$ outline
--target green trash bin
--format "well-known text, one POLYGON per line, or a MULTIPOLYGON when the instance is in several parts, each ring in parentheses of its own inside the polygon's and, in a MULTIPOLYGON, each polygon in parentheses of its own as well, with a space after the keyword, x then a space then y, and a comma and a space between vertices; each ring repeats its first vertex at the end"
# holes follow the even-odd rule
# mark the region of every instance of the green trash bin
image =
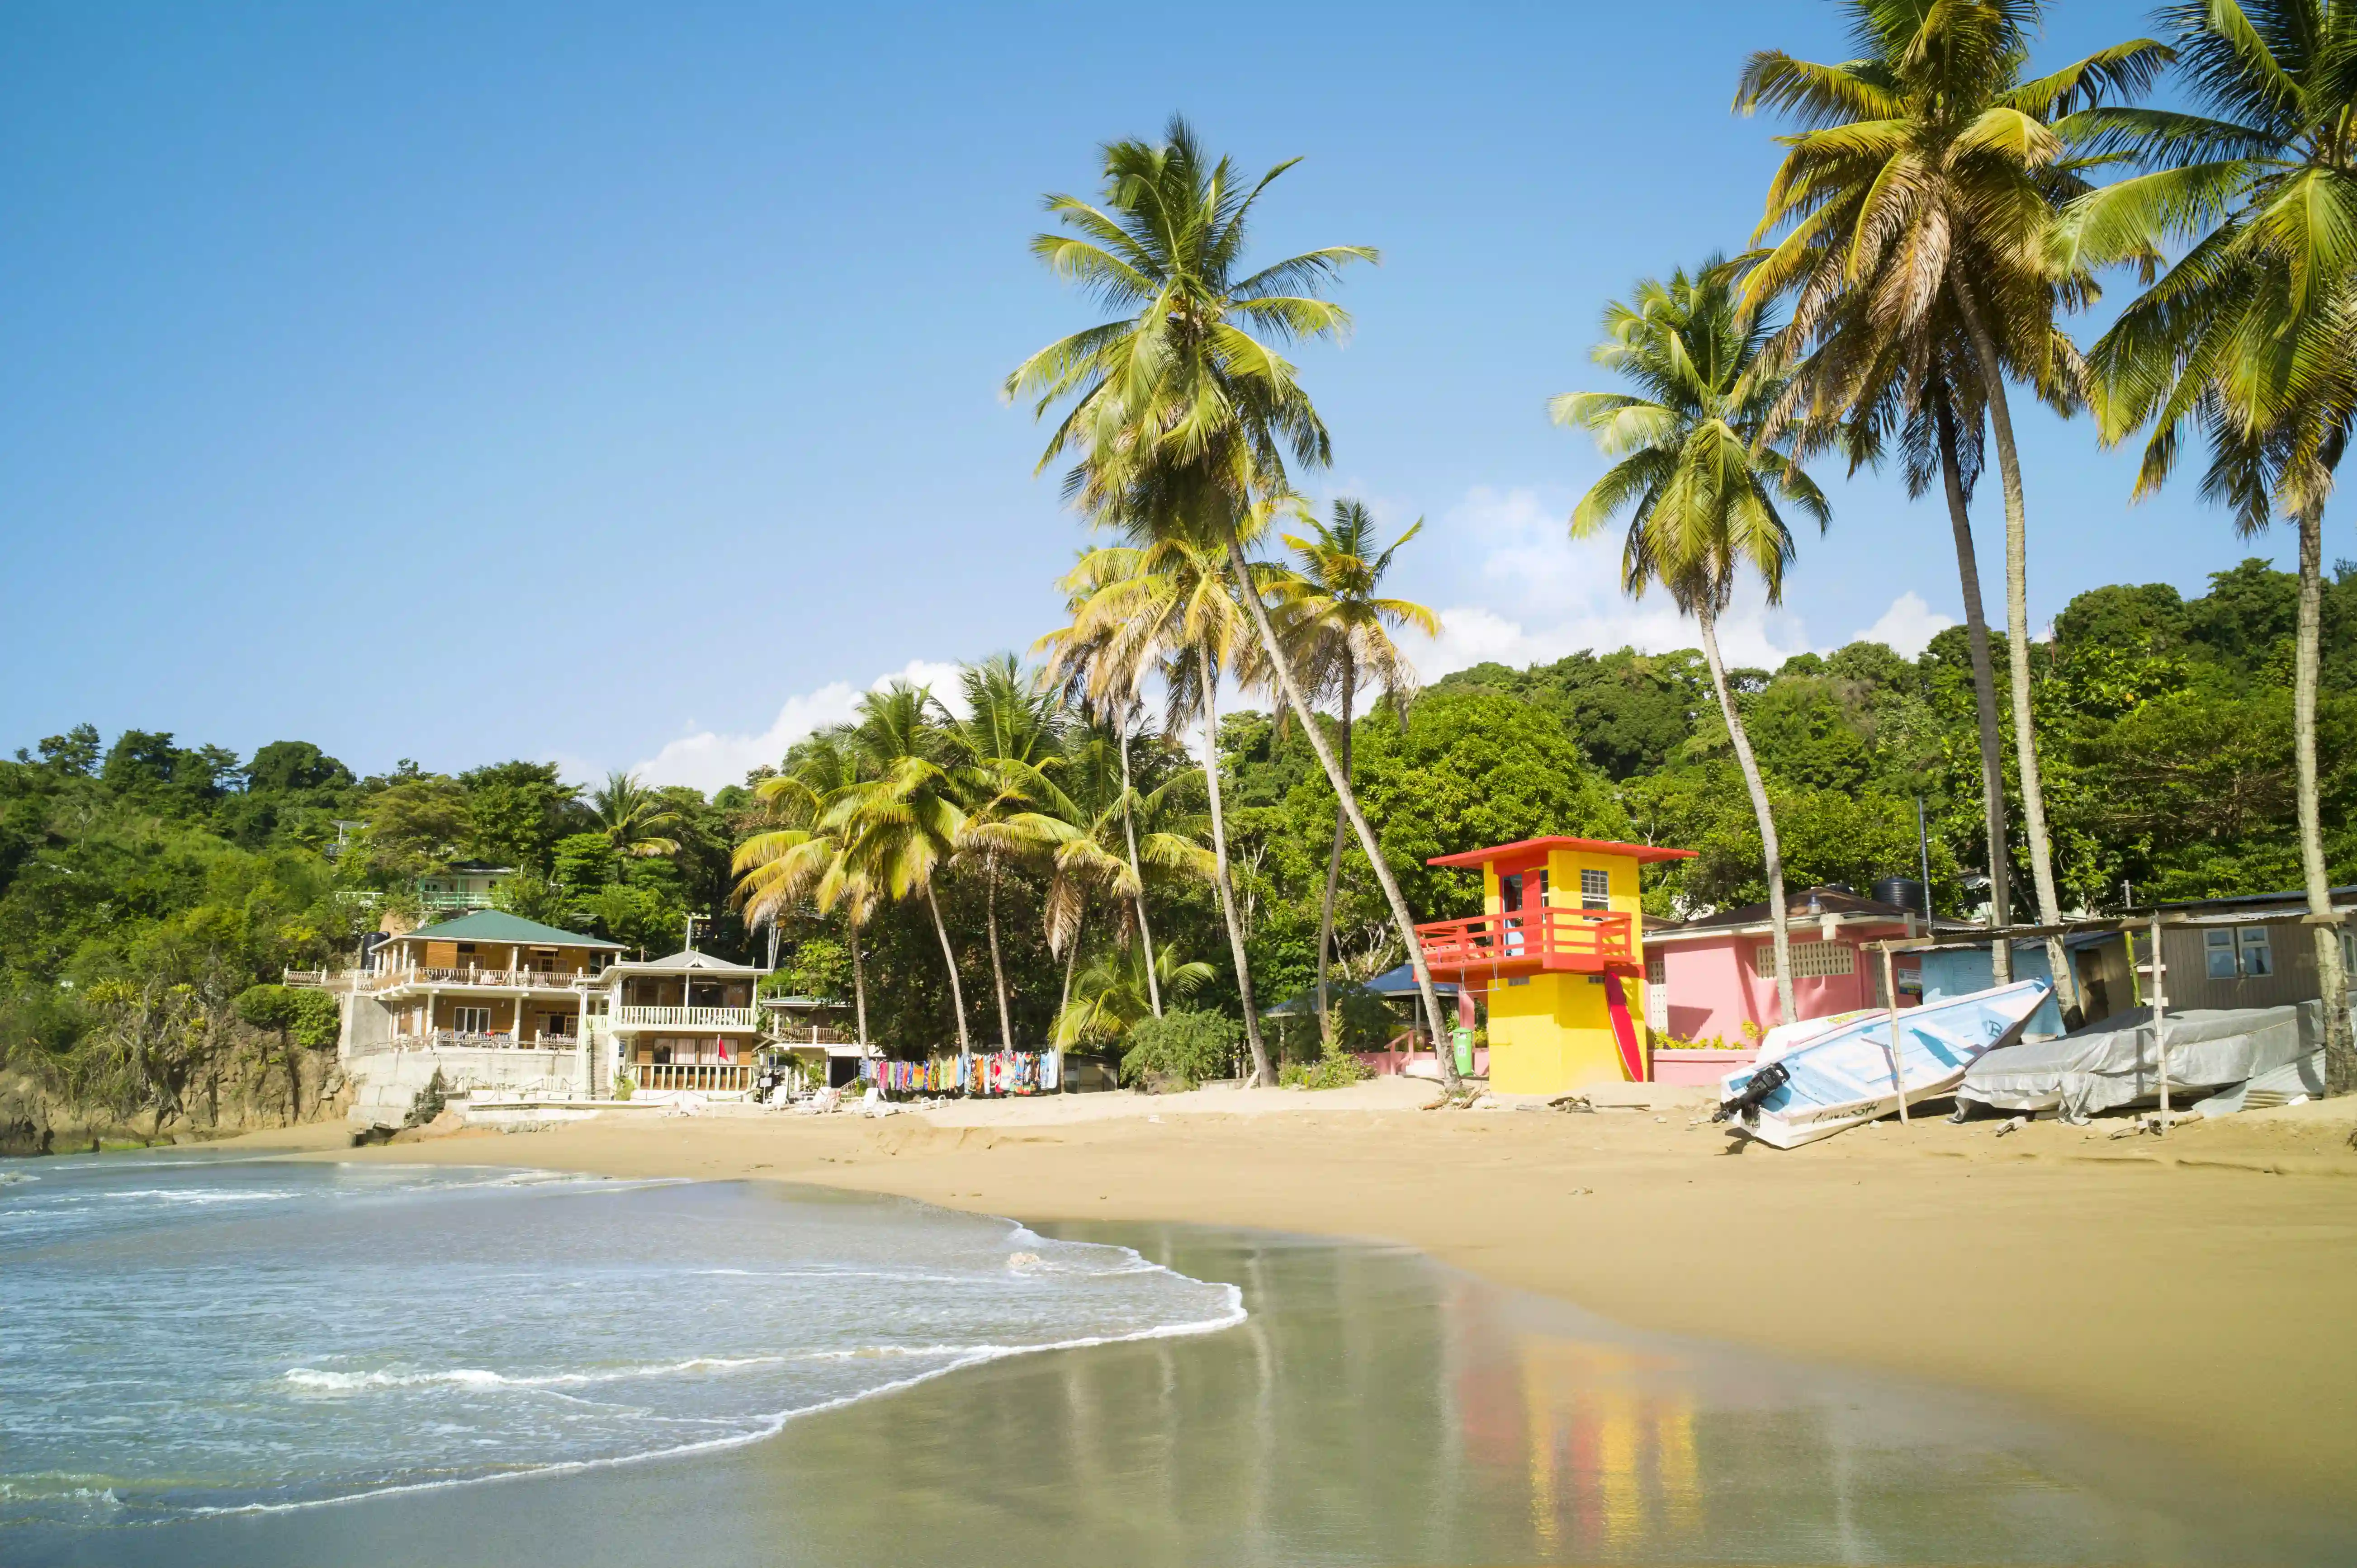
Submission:
POLYGON ((1452 1036, 1456 1068, 1460 1076, 1470 1076, 1474 1069, 1474 1030, 1460 1025, 1452 1031, 1452 1036))

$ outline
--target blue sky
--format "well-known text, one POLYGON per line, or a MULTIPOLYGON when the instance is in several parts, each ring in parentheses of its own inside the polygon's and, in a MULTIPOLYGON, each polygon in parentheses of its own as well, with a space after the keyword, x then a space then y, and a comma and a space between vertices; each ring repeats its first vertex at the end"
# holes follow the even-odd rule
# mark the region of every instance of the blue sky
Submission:
MULTIPOLYGON (((405 757, 448 770, 514 756, 561 758, 574 777, 630 765, 707 788, 735 777, 884 675, 1025 646, 1056 621, 1051 582, 1082 535, 1033 467, 1041 433, 996 389, 1025 352, 1092 317, 1027 255, 1042 191, 1090 188, 1095 144, 1189 113, 1208 140, 1256 167, 1302 155, 1265 205, 1262 253, 1349 242, 1383 250, 1343 291, 1357 337, 1299 359, 1336 437, 1337 465, 1308 489, 1366 497, 1394 524, 1427 519, 1394 581, 1449 618, 1426 667, 1688 640, 1663 610, 1618 598, 1609 549, 1573 551, 1561 522, 1599 461, 1543 412, 1552 392, 1603 384, 1586 359, 1602 304, 1635 279, 1745 242, 1774 157, 1772 124, 1727 112, 1744 54, 1766 45, 1840 59, 1838 16, 1827 4, 1659 2, 1642 6, 1324 6, 1201 13, 1200 27, 1154 33, 1099 8, 546 5, 12 5, 0 14, 0 515, 11 563, 0 629, 0 744, 10 749, 83 720, 237 746, 308 737, 367 772, 405 757)), ((2169 581, 2190 592, 2251 551, 2186 488, 2130 509, 2131 458, 2022 404, 2035 619, 2104 581, 2169 581)), ((1729 651, 1754 660, 1880 628, 1904 647, 1960 609, 1944 513, 1873 479, 1835 486, 1832 532, 1805 541, 1782 612, 1738 616, 1729 651)), ((2137 7, 2058 5, 2043 56, 2055 60, 2145 30, 2137 7)), ((1988 577, 2002 564, 1995 483, 1975 507, 1988 577)))

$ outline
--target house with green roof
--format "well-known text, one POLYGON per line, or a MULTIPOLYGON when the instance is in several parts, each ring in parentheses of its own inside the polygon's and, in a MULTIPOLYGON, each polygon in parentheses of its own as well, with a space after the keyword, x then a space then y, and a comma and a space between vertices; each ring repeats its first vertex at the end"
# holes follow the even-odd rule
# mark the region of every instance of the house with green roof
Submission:
POLYGON ((395 1042, 573 1050, 584 1039, 592 991, 603 992, 602 973, 622 952, 621 944, 541 924, 500 910, 480 910, 393 937, 375 947, 353 987, 356 999, 366 999, 387 1013, 385 1037, 395 1042))

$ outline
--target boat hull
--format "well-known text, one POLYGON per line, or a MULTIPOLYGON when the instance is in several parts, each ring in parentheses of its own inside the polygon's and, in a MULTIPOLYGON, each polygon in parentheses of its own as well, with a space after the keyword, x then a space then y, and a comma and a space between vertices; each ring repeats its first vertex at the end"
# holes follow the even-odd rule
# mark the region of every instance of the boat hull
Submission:
MULTIPOLYGON (((1897 1112, 1902 1099, 1910 1105, 1953 1093, 1974 1063, 1989 1051, 2013 1043, 2052 988, 2048 981, 2033 979, 1900 1011, 1895 1070, 1889 1014, 1854 1021, 1791 1048, 1778 1062, 1787 1079, 1734 1117, 1742 1133, 1781 1149, 1801 1146, 1897 1112)), ((1740 1101, 1765 1064, 1757 1064, 1722 1079, 1722 1100, 1730 1103, 1740 1101)))

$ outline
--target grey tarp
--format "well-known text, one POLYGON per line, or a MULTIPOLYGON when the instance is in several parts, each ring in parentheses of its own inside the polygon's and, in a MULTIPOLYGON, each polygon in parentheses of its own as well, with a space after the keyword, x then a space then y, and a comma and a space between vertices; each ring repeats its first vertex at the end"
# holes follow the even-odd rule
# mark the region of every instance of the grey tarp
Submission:
POLYGON ((2320 1050, 2309 1053, 2291 1063, 2254 1076, 2249 1081, 2229 1087, 2201 1101, 2199 1110, 2205 1118, 2286 1105, 2298 1100, 2321 1098, 2324 1088, 2323 1057, 2320 1050))
MULTIPOLYGON (((2157 1096, 2160 1079, 2149 1007, 2111 1016, 2061 1038, 1992 1050, 1970 1067, 1956 1098, 2009 1111, 2061 1110, 2072 1120, 2157 1096)), ((2190 1101, 2199 1092, 2241 1083, 2319 1048, 2321 1004, 2313 1002, 2266 1008, 2170 1011, 2164 1020, 2172 1094, 2181 1089, 2190 1101)))

